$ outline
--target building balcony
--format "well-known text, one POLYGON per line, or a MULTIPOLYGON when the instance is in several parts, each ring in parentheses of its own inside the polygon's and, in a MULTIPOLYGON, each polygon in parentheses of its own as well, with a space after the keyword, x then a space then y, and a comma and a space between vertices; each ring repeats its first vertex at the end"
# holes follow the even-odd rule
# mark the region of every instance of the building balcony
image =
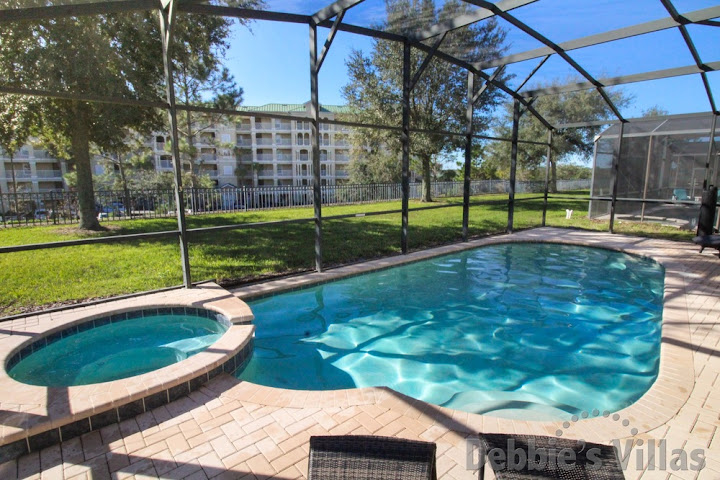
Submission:
POLYGON ((292 162, 293 156, 290 154, 277 153, 276 156, 277 160, 280 161, 292 162))
POLYGON ((259 154, 261 153, 257 154, 256 160, 259 162, 273 162, 274 160, 273 155, 271 154, 259 154))
POLYGON ((247 132, 251 131, 251 125, 248 121, 247 123, 236 123, 236 130, 239 131, 247 131, 247 132))
POLYGON ((36 174, 38 178, 49 179, 47 178, 60 179, 62 178, 62 171, 60 170, 37 170, 36 174))
POLYGON ((274 171, 272 170, 262 170, 258 171, 258 177, 265 178, 270 178, 274 177, 274 171))
POLYGON ((335 177, 342 178, 347 178, 349 177, 349 173, 348 171, 340 170, 336 170, 335 175, 335 177))
POLYGON ((236 143, 237 146, 240 147, 251 147, 252 145, 253 144, 251 139, 238 139, 236 143))
POLYGON ((204 162, 216 162, 217 160, 217 154, 201 154, 200 156, 200 160, 204 162))
POLYGON ((276 145, 283 146, 291 146, 292 144, 292 139, 290 138, 285 138, 277 137, 275 143, 276 145))
POLYGON ((280 177, 291 177, 293 176, 293 172, 292 169, 278 169, 277 172, 277 176, 280 177))
POLYGON ((350 160, 349 156, 345 155, 337 155, 336 153, 335 158, 336 163, 348 163, 350 160))
POLYGON ((56 159, 50 155, 48 151, 42 150, 34 150, 33 153, 33 157, 37 160, 41 160, 48 159, 46 160, 56 161, 56 159))
POLYGON ((217 170, 200 170, 200 175, 206 175, 208 176, 212 179, 217 179, 219 174, 217 170))
MULTIPOLYGON (((16 171, 14 176, 16 180, 19 179, 28 179, 32 178, 32 176, 31 172, 25 171, 16 171)), ((13 175, 12 171, 8 170, 6 170, 5 177, 7 179, 12 181, 13 175)))
POLYGON ((257 138, 256 140, 256 144, 260 146, 273 146, 274 144, 273 139, 271 138, 257 138))
POLYGON ((278 130, 291 130, 292 126, 290 121, 281 121, 277 120, 275 123, 275 129, 278 130))
POLYGON ((273 130, 273 123, 265 122, 256 122, 255 125, 255 129, 258 130, 273 130))

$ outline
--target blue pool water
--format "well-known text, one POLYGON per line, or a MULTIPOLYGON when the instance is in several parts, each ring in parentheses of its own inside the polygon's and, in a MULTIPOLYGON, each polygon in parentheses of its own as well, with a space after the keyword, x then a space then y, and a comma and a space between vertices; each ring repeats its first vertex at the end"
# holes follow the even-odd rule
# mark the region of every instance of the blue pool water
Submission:
POLYGON ((15 380, 33 385, 56 386, 82 385, 109 381, 141 374, 178 362, 205 349, 223 335, 228 328, 216 320, 192 314, 178 315, 146 315, 142 318, 134 318, 111 323, 77 333, 58 340, 36 351, 12 367, 8 373, 15 380))
POLYGON ((651 260, 602 249, 550 244, 508 244, 485 247, 359 276, 251 302, 257 325, 254 355, 238 378, 265 385, 294 389, 320 390, 385 385, 412 397, 463 411, 529 419, 561 419, 587 411, 616 411, 636 401, 651 385, 658 374, 664 270, 651 260))

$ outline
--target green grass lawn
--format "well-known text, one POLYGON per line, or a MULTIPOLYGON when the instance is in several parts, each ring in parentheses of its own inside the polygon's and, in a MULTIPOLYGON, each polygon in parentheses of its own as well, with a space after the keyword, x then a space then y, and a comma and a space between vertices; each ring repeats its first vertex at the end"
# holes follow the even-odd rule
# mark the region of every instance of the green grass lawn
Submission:
MULTIPOLYGON (((154 239, 13 253, 0 255, 0 317, 57 304, 179 285, 182 281, 177 240, 172 238, 154 239)), ((314 267, 314 223, 271 225, 252 229, 191 233, 188 238, 193 281, 213 280, 228 284, 279 273, 307 270, 314 267)), ((400 253, 400 213, 323 221, 324 263, 329 266, 400 253)), ((178 226, 173 218, 106 222, 107 231, 90 233, 66 226, 50 226, 13 228, 0 231, 0 246, 30 244, 102 236, 173 230, 178 226)), ((409 243, 412 250, 461 240, 462 233, 462 199, 452 198, 438 200, 453 207, 409 212, 409 243)), ((607 222, 587 220, 587 192, 575 192, 579 196, 569 199, 550 199, 546 225, 607 231, 607 222), (571 220, 565 220, 565 208, 576 212, 571 220)), ((312 218, 313 208, 294 208, 244 213, 201 215, 188 217, 189 228, 291 219, 312 218)), ((507 224, 507 203, 473 206, 470 211, 470 235, 475 236, 503 232, 507 224)), ((653 224, 618 223, 616 232, 689 241, 692 233, 653 224)), ((516 203, 514 224, 516 229, 540 226, 542 217, 543 200, 527 200, 516 203)), ((323 216, 401 209, 400 202, 377 203, 323 208, 323 216)), ((471 200, 506 199, 506 195, 488 195, 471 200)), ((426 206, 418 202, 411 202, 410 209, 426 206)), ((519 195, 518 199, 533 197, 538 195, 519 195)))

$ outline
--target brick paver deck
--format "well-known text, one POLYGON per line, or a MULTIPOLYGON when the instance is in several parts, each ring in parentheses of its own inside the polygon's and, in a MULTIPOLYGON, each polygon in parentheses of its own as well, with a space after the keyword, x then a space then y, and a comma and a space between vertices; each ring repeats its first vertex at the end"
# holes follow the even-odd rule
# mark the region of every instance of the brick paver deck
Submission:
MULTIPOLYGON (((289 391, 254 385, 223 374, 189 396, 131 419, 0 465, 0 478, 231 478, 286 479, 303 478, 306 474, 309 436, 319 434, 369 434, 395 436, 436 442, 438 447, 438 473, 441 478, 462 479, 477 478, 477 472, 466 467, 466 439, 481 431, 553 435, 559 424, 509 420, 454 411, 416 401, 385 388, 376 388, 323 392, 289 391)), ((660 379, 640 401, 620 412, 620 421, 608 419, 579 420, 565 432, 588 441, 618 439, 631 441, 634 446, 626 474, 626 479, 720 480, 720 387, 720 260, 710 250, 700 255, 694 245, 597 233, 544 228, 476 241, 473 246, 501 241, 569 241, 580 244, 603 245, 649 256, 663 263, 667 270, 660 379), (648 468, 649 441, 667 442, 668 462, 673 458, 672 449, 681 448, 688 454, 688 465, 692 449, 705 451, 706 465, 701 471, 648 468), (628 431, 632 426, 640 431, 634 438, 628 431), (636 465, 640 452, 644 459, 636 465)), ((287 289, 306 281, 302 278, 274 282, 287 289)), ((429 254, 419 254, 374 262, 374 266, 429 254)), ((326 274, 311 274, 313 280, 344 274, 342 270, 326 274)), ((366 267, 353 265, 344 271, 353 273, 366 267)), ((236 292, 241 296, 258 292, 258 288, 236 292)), ((462 247, 452 246, 434 250, 438 253, 462 247)))

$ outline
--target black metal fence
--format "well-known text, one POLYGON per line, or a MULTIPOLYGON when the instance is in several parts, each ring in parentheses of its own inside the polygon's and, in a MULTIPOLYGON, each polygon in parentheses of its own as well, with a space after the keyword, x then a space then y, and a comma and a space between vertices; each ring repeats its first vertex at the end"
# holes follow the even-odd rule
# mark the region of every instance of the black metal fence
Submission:
MULTIPOLYGON (((214 189, 188 189, 184 191, 187 214, 218 213, 231 213, 252 210, 313 206, 313 192, 311 186, 261 186, 214 189)), ((48 224, 72 224, 78 221, 77 193, 64 191, 0 194, 0 225, 7 227, 48 224)), ((128 192, 120 191, 99 191, 95 193, 96 211, 100 221, 168 217, 174 216, 176 208, 174 190, 133 190, 128 192)), ((402 199, 401 184, 361 184, 325 185, 321 187, 323 205, 338 205, 394 201, 402 199)), ((506 193, 509 188, 509 180, 476 180, 471 182, 471 195, 506 193)), ((463 193, 463 182, 432 182, 432 197, 460 197, 463 193)), ((516 182, 516 193, 538 193, 543 191, 545 182, 516 182)), ((588 189, 591 185, 589 180, 558 181, 558 190, 588 189)), ((410 187, 410 199, 420 199, 422 194, 422 183, 412 183, 410 187)))

